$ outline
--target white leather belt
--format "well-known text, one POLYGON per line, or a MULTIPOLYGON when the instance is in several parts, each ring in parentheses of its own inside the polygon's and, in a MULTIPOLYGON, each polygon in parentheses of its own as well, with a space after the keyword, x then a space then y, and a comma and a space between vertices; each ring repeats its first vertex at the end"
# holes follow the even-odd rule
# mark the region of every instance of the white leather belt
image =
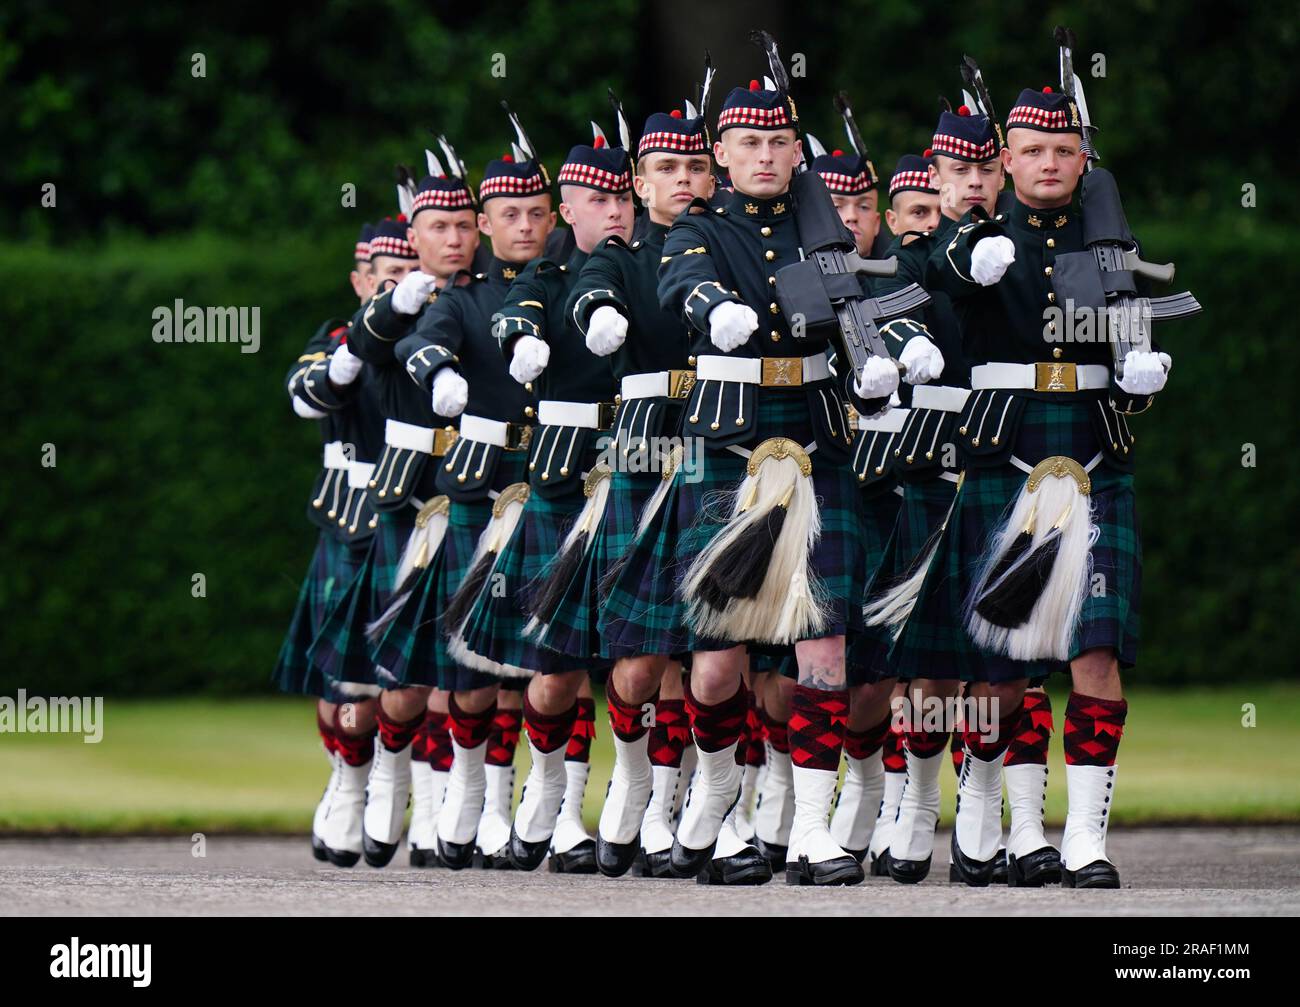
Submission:
POLYGON ((893 407, 881 416, 858 416, 858 430, 863 431, 897 432, 902 429, 909 414, 909 408, 893 407))
POLYGON ((626 375, 621 379, 620 388, 621 396, 624 401, 636 399, 659 397, 667 397, 669 393, 669 371, 659 371, 626 375))
POLYGON ((346 454, 343 441, 332 441, 324 444, 323 468, 335 470, 345 470, 349 468, 350 462, 346 454))
POLYGON ((1032 390, 1043 392, 1068 392, 1107 388, 1110 381, 1110 370, 1104 365, 1077 365, 1066 362, 1048 362, 1028 364, 998 362, 974 366, 971 373, 973 390, 995 389, 1032 390))
POLYGON ((538 422, 544 426, 556 425, 600 429, 600 403, 590 403, 549 400, 543 400, 539 403, 538 414, 538 422))
POLYGON ((348 466, 348 484, 350 489, 366 489, 372 477, 375 466, 373 463, 359 462, 350 462, 348 466))
POLYGON ((385 428, 385 444, 404 450, 416 450, 426 453, 432 453, 434 445, 435 428, 428 428, 387 418, 385 428))
POLYGON ((715 380, 778 386, 786 384, 793 385, 827 379, 831 373, 825 352, 801 358, 765 358, 756 358, 714 355, 702 355, 698 357, 696 371, 697 381, 715 380), (800 373, 796 376, 792 374, 789 381, 773 377, 772 361, 789 361, 800 360, 800 373))
POLYGON ((948 412, 961 412, 970 394, 970 389, 951 386, 918 385, 913 387, 912 398, 912 407, 919 409, 930 409, 948 412))
POLYGON ((465 414, 461 416, 459 429, 461 437, 471 441, 485 443, 501 447, 506 447, 509 423, 472 415, 465 414))

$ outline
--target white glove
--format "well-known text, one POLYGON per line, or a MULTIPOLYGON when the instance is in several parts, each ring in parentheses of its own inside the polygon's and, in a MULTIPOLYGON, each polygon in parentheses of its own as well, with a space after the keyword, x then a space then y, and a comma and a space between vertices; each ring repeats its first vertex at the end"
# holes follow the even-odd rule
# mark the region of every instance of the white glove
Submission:
POLYGON ((930 339, 924 336, 916 336, 909 340, 899 356, 899 361, 906 369, 905 379, 909 383, 915 385, 927 383, 940 377, 944 368, 944 360, 940 351, 930 339))
POLYGON ((889 358, 873 356, 866 362, 862 374, 854 379, 854 389, 857 395, 864 399, 876 399, 890 396, 899 386, 899 372, 896 362, 889 358))
POLYGON ((612 305, 603 305, 596 308, 591 315, 586 336, 586 345, 591 352, 599 356, 606 356, 616 351, 626 339, 628 320, 612 305))
POLYGON ((988 286, 996 283, 1002 278, 1010 264, 1015 260, 1015 251, 1013 242, 1009 238, 1002 236, 995 236, 982 239, 975 245, 971 255, 971 277, 982 286, 988 286))
POLYGON ((753 309, 746 305, 728 301, 724 301, 713 308, 708 315, 710 338, 714 345, 724 352, 730 352, 746 342, 751 334, 758 327, 758 318, 753 309))
POLYGON ((442 367, 435 376, 432 386, 432 406, 435 413, 446 418, 460 415, 467 406, 468 396, 468 383, 460 374, 448 367, 442 367))
POLYGON ((323 419, 327 414, 312 407, 304 401, 296 396, 294 396, 292 401, 295 414, 300 417, 306 419, 323 419))
POLYGON ((549 362, 550 353, 548 344, 535 336, 525 335, 520 337, 514 345, 513 355, 509 365, 509 373, 519 384, 524 384, 537 378, 549 362))
POLYGON ((1122 390, 1131 395, 1150 395, 1162 390, 1166 383, 1168 370, 1172 362, 1168 354, 1163 353, 1135 351, 1127 353, 1124 361, 1123 376, 1117 383, 1122 390))
POLYGON ((337 386, 348 385, 356 379, 362 369, 363 361, 351 353, 346 343, 342 343, 331 355, 327 374, 330 381, 337 386))
POLYGON ((437 277, 417 270, 407 274, 397 285, 391 296, 393 310, 399 314, 416 315, 427 301, 429 294, 436 289, 437 277))

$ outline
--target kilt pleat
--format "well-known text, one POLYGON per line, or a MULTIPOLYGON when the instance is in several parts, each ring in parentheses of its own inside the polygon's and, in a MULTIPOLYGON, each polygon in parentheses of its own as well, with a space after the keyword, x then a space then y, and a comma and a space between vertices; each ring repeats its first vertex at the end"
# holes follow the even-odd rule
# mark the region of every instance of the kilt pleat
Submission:
POLYGON ((319 537, 306 575, 302 582, 288 630, 282 643, 272 678, 278 688, 287 693, 314 695, 329 699, 330 692, 323 677, 314 670, 308 656, 311 645, 324 623, 329 612, 356 573, 358 557, 344 544, 331 535, 322 533, 319 537))

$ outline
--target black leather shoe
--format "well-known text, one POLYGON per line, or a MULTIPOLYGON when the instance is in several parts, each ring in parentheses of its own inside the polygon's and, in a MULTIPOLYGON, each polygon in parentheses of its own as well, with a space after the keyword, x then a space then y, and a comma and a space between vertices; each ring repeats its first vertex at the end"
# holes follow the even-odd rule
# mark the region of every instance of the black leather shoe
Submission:
POLYGON ((530 842, 522 840, 512 826, 508 852, 509 860, 517 870, 531 871, 540 866, 548 851, 550 840, 549 835, 544 841, 530 842))
POLYGON ((859 864, 862 864, 865 860, 869 851, 865 848, 860 850, 850 850, 846 849, 846 852, 857 860, 859 864))
POLYGON ((324 847, 327 858, 331 864, 337 867, 346 868, 350 868, 354 866, 360 858, 360 853, 341 851, 336 851, 328 847, 324 847))
POLYGON ((971 887, 986 887, 991 883, 997 860, 996 855, 987 861, 978 861, 966 856, 960 849, 954 830, 950 844, 951 858, 949 877, 950 882, 959 882, 971 887))
POLYGON ((391 861, 396 852, 398 843, 382 843, 373 839, 363 831, 363 853, 366 863, 370 866, 376 868, 383 868, 391 861))
POLYGON ((786 885, 813 885, 820 886, 843 885, 855 885, 864 881, 865 874, 860 863, 852 856, 838 857, 812 865, 806 856, 801 856, 797 862, 786 862, 786 885))
POLYGON ((991 883, 997 885, 1008 884, 1008 855, 1005 848, 1000 848, 994 859, 994 867, 991 879, 991 883))
POLYGON ((409 863, 412 868, 433 868, 442 866, 436 850, 432 849, 423 849, 413 846, 409 851, 409 863))
POLYGON ((1064 888, 1080 888, 1117 889, 1121 887, 1118 871, 1113 864, 1103 860, 1097 860, 1075 871, 1068 870, 1062 866, 1061 881, 1064 888))
POLYGON ((896 882, 904 884, 914 884, 919 883, 927 877, 931 867, 932 857, 928 857, 923 861, 914 861, 898 859, 886 852, 880 859, 885 861, 888 875, 896 882))
POLYGON ((672 870, 677 876, 685 878, 695 877, 704 870, 711 858, 716 845, 716 841, 703 850, 697 850, 686 847, 678 841, 674 840, 670 856, 672 870))
POLYGON ((318 861, 324 862, 328 860, 328 856, 326 852, 324 843, 313 833, 311 840, 312 856, 318 861))
POLYGON ((868 875, 874 877, 889 877, 890 873, 889 869, 890 857, 888 847, 878 855, 870 855, 870 859, 868 875))
POLYGON ((756 836, 752 842, 756 850, 767 859, 774 873, 783 869, 786 862, 787 847, 775 844, 768 844, 756 836))
POLYGON ((773 874, 768 859, 751 846, 730 857, 711 859, 706 866, 696 877, 697 883, 703 885, 760 885, 772 880, 773 874))
POLYGON ((662 878, 678 878, 672 869, 670 849, 650 853, 640 850, 633 863, 630 872, 632 876, 639 877, 662 878))
POLYGON ((1007 858, 1007 885, 1011 887, 1041 887, 1048 884, 1060 884, 1062 875, 1059 851, 1049 845, 1019 858, 1009 854, 1007 858))
POLYGON ((597 835, 595 856, 597 866, 601 874, 608 877, 619 877, 628 872, 641 851, 639 831, 637 835, 631 842, 621 844, 609 842, 597 835))
POLYGON ((508 847, 491 854, 486 854, 476 847, 472 862, 474 868, 490 870, 513 870, 514 866, 511 862, 507 853, 508 847))
POLYGON ((589 839, 560 854, 551 853, 548 863, 548 872, 555 873, 593 875, 598 873, 595 842, 589 839))
POLYGON ((460 870, 472 866, 475 847, 473 842, 461 844, 444 841, 439 837, 437 841, 438 856, 443 866, 453 870, 460 870))

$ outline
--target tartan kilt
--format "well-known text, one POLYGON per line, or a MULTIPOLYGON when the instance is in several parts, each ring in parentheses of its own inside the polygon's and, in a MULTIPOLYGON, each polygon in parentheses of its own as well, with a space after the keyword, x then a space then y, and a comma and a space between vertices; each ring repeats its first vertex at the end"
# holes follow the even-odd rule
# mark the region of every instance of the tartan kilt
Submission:
POLYGON ((309 657, 315 671, 324 676, 327 681, 391 687, 397 683, 384 670, 375 666, 372 649, 365 636, 365 625, 379 616, 393 588, 402 550, 413 528, 417 510, 413 505, 378 513, 376 531, 369 543, 357 573, 327 618, 309 651, 309 657))
MULTIPOLYGON (((437 620, 471 568, 478 541, 491 519, 493 500, 486 499, 480 501, 451 503, 448 526, 440 553, 440 561, 435 590, 435 601, 431 618, 437 620)), ((430 684, 447 691, 467 691, 499 683, 500 679, 486 672, 467 668, 453 660, 447 650, 447 627, 436 622, 428 635, 436 640, 433 662, 426 671, 430 684)), ((512 470, 512 481, 521 481, 522 463, 518 471, 512 470)), ((498 467, 503 467, 510 455, 506 454, 498 467)))
POLYGON ((276 685, 286 693, 314 695, 332 701, 332 693, 321 676, 313 670, 307 655, 312 642, 324 623, 327 615, 354 576, 361 557, 329 533, 321 532, 307 572, 303 580, 289 627, 282 643, 272 678, 276 685))
POLYGON ((534 492, 530 494, 511 539, 499 554, 491 577, 475 603, 465 623, 464 638, 470 651, 496 662, 547 673, 584 669, 591 663, 589 659, 572 658, 540 647, 523 636, 523 630, 530 617, 524 607, 528 589, 558 550, 565 529, 581 510, 585 500, 581 481, 577 481, 572 492, 550 497, 534 492))
MULTIPOLYGON (((1091 470, 1091 504, 1099 534, 1091 549, 1090 587, 1071 649, 1071 657, 1093 647, 1113 647, 1123 668, 1132 667, 1136 660, 1139 629, 1141 554, 1133 476, 1109 465, 1104 459, 1091 470)), ((1010 463, 987 467, 969 467, 957 498, 945 543, 942 569, 951 579, 958 618, 988 544, 1025 483, 1026 473, 1010 463)), ((1101 451, 1084 403, 1028 401, 1016 436, 1014 456, 1030 466, 1052 455, 1065 455, 1085 466, 1101 451)), ((1043 676, 1069 667, 1051 660, 1024 662, 976 650, 959 622, 969 655, 966 675, 972 679, 996 682, 1043 676)))
MULTIPOLYGON (((862 556, 862 503, 857 481, 849 463, 823 463, 817 451, 811 452, 812 478, 821 520, 821 535, 810 556, 810 571, 823 582, 828 598, 829 616, 821 637, 841 635, 863 629, 861 602, 865 588, 866 568, 862 556)), ((691 482, 678 477, 680 487, 676 501, 679 532, 675 545, 676 576, 679 587, 694 557, 699 554, 726 525, 731 496, 746 474, 747 458, 729 449, 714 449, 706 443, 702 454, 700 479, 691 482)), ((814 444, 816 434, 802 389, 789 392, 769 389, 756 397, 754 434, 748 445, 751 450, 770 437, 787 437, 804 446, 814 444)), ((687 626, 688 647, 692 650, 724 649, 742 641, 717 640, 698 636, 687 626)))
MULTIPOLYGON (((939 545, 917 603, 888 652, 889 674, 908 681, 914 678, 953 679, 969 677, 964 672, 973 647, 961 623, 962 595, 944 557, 952 532, 948 531, 939 545), (944 573, 936 572, 941 565, 944 573)), ((931 479, 907 482, 890 550, 877 577, 869 587, 869 598, 907 577, 923 554, 931 536, 940 528, 952 507, 957 483, 937 476, 931 479)))
POLYGON ((401 687, 436 685, 436 652, 439 646, 446 651, 438 633, 437 616, 440 610, 436 603, 436 586, 444 560, 446 537, 420 573, 408 599, 374 647, 375 663, 387 670, 401 687))
MULTIPOLYGON (((864 558, 864 598, 870 595, 871 585, 883 579, 878 575, 884 564, 890 561, 894 553, 894 538, 901 508, 903 488, 899 484, 889 491, 875 494, 862 500, 862 542, 864 558)), ((846 644, 846 675, 849 686, 873 684, 892 675, 887 659, 890 640, 889 630, 884 627, 864 627, 850 634, 846 644)))
MULTIPOLYGON (((676 570, 675 547, 678 530, 677 500, 683 480, 683 467, 679 465, 660 508, 642 536, 633 538, 624 555, 625 561, 601 607, 597 628, 604 645, 602 654, 612 659, 642 655, 683 655, 689 651, 683 606, 676 590, 676 570)), ((634 530, 640 510, 630 518, 629 525, 634 530)))
POLYGON ((637 473, 614 471, 612 475, 605 508, 585 555, 540 641, 545 648, 573 657, 607 657, 604 640, 598 630, 602 602, 599 585, 607 569, 632 543, 641 509, 662 481, 659 472, 637 473))

